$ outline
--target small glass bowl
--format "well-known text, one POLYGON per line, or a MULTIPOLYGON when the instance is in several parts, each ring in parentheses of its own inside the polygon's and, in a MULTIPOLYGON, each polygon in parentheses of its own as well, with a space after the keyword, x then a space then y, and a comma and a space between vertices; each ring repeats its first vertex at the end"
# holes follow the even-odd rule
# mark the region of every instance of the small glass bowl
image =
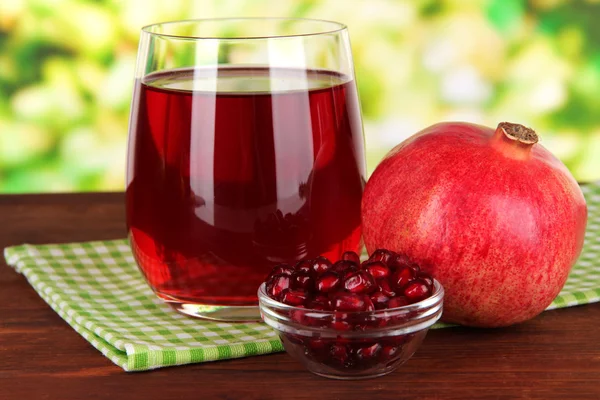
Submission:
POLYGON ((266 294, 264 282, 259 288, 258 294, 261 317, 266 323, 277 331, 286 351, 305 366, 312 373, 329 378, 346 380, 371 378, 385 375, 393 371, 411 357, 420 345, 430 327, 440 318, 443 310, 444 289, 438 281, 434 279, 434 291, 432 296, 420 302, 396 308, 366 312, 354 312, 322 311, 290 306, 272 299, 266 294))

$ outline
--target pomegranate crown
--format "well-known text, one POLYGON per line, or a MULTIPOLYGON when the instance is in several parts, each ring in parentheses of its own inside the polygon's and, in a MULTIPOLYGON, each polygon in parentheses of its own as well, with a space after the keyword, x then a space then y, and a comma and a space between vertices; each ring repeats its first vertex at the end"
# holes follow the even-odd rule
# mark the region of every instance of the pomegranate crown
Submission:
POLYGON ((519 124, 506 122, 502 122, 498 124, 498 129, 502 130, 506 137, 524 144, 534 144, 538 142, 539 138, 535 131, 532 129, 519 124))

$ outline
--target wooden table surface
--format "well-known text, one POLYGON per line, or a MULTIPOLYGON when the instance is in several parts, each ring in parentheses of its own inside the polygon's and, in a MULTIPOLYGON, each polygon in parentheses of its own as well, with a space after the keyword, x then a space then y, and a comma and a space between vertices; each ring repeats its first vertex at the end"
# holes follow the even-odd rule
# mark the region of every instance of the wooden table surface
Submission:
MULTIPOLYGON (((0 399, 213 399, 470 399, 512 399, 516 398, 559 399, 600 399, 600 303, 547 312, 529 322, 510 328, 491 330, 456 328, 431 331, 417 353, 397 371, 385 377, 369 380, 344 382, 325 379, 309 373, 284 353, 233 360, 166 368, 149 372, 127 373, 113 364, 72 329, 36 294, 23 277, 12 270, 1 257, 0 266, 0 399)), ((25 242, 34 244, 121 238, 125 235, 123 193, 89 194, 20 195, 0 195, 0 248, 25 242)))

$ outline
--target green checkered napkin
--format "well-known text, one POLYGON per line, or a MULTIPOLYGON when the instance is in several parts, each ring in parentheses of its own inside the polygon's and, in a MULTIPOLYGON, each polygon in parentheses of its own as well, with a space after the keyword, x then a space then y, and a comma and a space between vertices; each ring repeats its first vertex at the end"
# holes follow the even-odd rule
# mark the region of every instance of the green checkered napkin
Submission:
POLYGON ((249 356, 284 350, 274 331, 262 323, 220 323, 195 319, 178 314, 154 295, 138 269, 126 240, 111 241, 44 245, 24 245, 6 248, 4 253, 8 264, 24 275, 42 298, 81 335, 113 362, 127 371, 139 371, 168 366, 249 356))
MULTIPOLYGON (((126 239, 111 241, 45 245, 22 245, 4 249, 7 263, 24 275, 44 300, 79 333, 113 362, 127 371, 147 370, 167 366, 249 356, 284 350, 274 331, 262 323, 221 323, 194 319, 178 314, 154 295, 137 268, 126 239)), ((600 182, 582 187, 588 203, 589 217, 584 249, 563 290, 548 309, 560 308, 600 301, 600 182)))

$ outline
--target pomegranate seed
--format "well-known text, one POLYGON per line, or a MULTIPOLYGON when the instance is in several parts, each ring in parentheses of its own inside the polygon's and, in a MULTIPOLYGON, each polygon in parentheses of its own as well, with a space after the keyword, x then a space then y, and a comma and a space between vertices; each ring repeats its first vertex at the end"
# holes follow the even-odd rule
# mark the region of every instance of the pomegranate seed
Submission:
POLYGON ((378 281, 378 290, 385 294, 386 296, 391 298, 396 296, 396 292, 392 290, 387 280, 382 280, 378 281))
POLYGON ((291 284, 293 289, 301 289, 305 291, 312 291, 314 287, 315 282, 314 278, 310 275, 306 273, 300 272, 296 272, 291 276, 292 280, 291 284))
POLYGON ((346 293, 342 292, 335 295, 334 299, 332 301, 332 306, 334 310, 341 311, 364 311, 368 306, 365 302, 365 296, 360 295, 351 293, 346 293))
POLYGON ((410 267, 417 273, 421 270, 419 265, 415 263, 411 263, 410 267))
POLYGON ((369 318, 368 319, 368 326, 372 328, 381 328, 387 326, 390 321, 390 318, 385 318, 381 316, 373 316, 369 318))
MULTIPOLYGON (((400 307, 403 307, 410 304, 410 301, 406 297, 402 296, 398 296, 391 299, 388 303, 388 309, 393 310, 400 307)), ((396 311, 391 313, 393 315, 389 319, 396 322, 396 323, 401 322, 406 322, 408 314, 404 311, 396 311)))
MULTIPOLYGON (((306 316, 306 311, 304 310, 292 310, 290 315, 292 320, 302 325, 307 325, 308 323, 306 316)), ((299 308, 304 308, 304 306, 300 305, 295 307, 299 308)))
POLYGON ((328 307, 329 307, 330 303, 330 301, 328 297, 324 295, 318 294, 314 297, 313 301, 317 303, 325 305, 328 307))
POLYGON ((375 309, 374 305, 370 298, 366 295, 364 295, 364 303, 365 301, 364 311, 374 311, 375 309))
POLYGON ((427 285, 432 292, 434 287, 434 282, 432 277, 428 274, 422 271, 417 273, 417 278, 423 280, 427 285))
POLYGON ((332 265, 330 261, 330 260, 325 257, 321 256, 318 256, 312 263, 312 268, 314 272, 318 275, 320 275, 330 269, 332 265))
POLYGON ((329 321, 327 317, 322 315, 317 314, 316 312, 321 311, 329 311, 327 310, 317 310, 309 306, 310 310, 303 311, 303 325, 309 326, 320 327, 324 327, 329 325, 329 321))
POLYGON ((353 293, 366 293, 370 291, 375 288, 375 284, 371 276, 364 271, 358 271, 350 274, 345 278, 344 283, 344 288, 349 291, 353 293))
POLYGON ((342 260, 349 261, 355 263, 356 265, 360 265, 360 258, 357 253, 356 253, 353 251, 348 251, 344 253, 343 252, 341 259, 342 260))
POLYGON ((408 267, 412 266, 413 262, 411 260, 407 255, 401 253, 397 253, 390 261, 388 265, 398 269, 404 267, 408 267))
POLYGON ((292 267, 287 264, 280 264, 276 266, 275 266, 269 275, 269 277, 272 277, 276 275, 282 275, 291 276, 294 272, 295 271, 293 267, 292 267))
POLYGON ((298 335, 290 334, 286 334, 285 337, 287 340, 291 342, 296 344, 303 345, 304 341, 302 336, 298 335))
POLYGON ((404 290, 404 295, 411 303, 415 303, 428 298, 431 294, 431 290, 426 283, 426 282, 421 279, 416 279, 407 286, 404 290))
POLYGON ((391 298, 388 302, 388 309, 391 309, 408 305, 410 302, 406 297, 402 296, 396 296, 398 297, 391 298))
POLYGON ((314 302, 315 301, 321 302, 329 304, 329 297, 325 295, 321 294, 316 294, 314 298, 314 302))
POLYGON ((348 351, 345 345, 338 344, 336 343, 337 344, 332 344, 330 348, 330 354, 333 359, 343 364, 347 361, 348 357, 348 351))
POLYGON ((383 249, 378 249, 373 252, 369 258, 369 261, 381 261, 386 264, 387 264, 395 253, 393 253, 387 250, 383 249))
POLYGON ((314 327, 326 327, 329 325, 329 321, 325 318, 324 317, 315 315, 312 311, 314 311, 315 310, 311 310, 304 313, 302 325, 314 327))
POLYGON ((299 306, 304 304, 308 298, 307 294, 304 292, 299 290, 295 290, 287 289, 282 293, 281 298, 281 302, 293 306, 299 306))
POLYGON ((269 296, 274 299, 278 300, 283 291, 290 287, 290 277, 286 275, 274 275, 268 282, 266 286, 266 291, 269 296))
POLYGON ((365 265, 364 267, 365 269, 374 279, 387 278, 389 274, 390 270, 389 269, 383 262, 378 261, 376 262, 371 262, 365 265))
POLYGON ((313 310, 322 311, 327 311, 331 309, 331 307, 330 302, 328 298, 324 296, 317 296, 316 298, 312 300, 309 304, 309 308, 313 310))
POLYGON ((320 352, 324 350, 328 345, 328 341, 327 341, 323 339, 310 339, 308 345, 308 347, 312 350, 316 352, 320 352))
POLYGON ((337 273, 341 275, 350 270, 356 270, 357 266, 353 263, 349 261, 345 260, 340 260, 335 263, 332 268, 332 271, 337 273))
POLYGON ((301 260, 294 267, 296 272, 300 272, 308 274, 312 274, 313 271, 310 260, 301 260))
POLYGON ((388 307, 388 303, 390 299, 389 297, 385 295, 382 291, 377 291, 370 295, 370 298, 376 310, 377 309, 384 309, 388 307))
MULTIPOLYGON (((353 268, 349 270, 342 274, 342 280, 345 281, 352 276, 353 276, 359 273, 360 270, 356 268, 353 268)), ((374 281, 373 283, 372 281, 373 285, 375 285, 374 281)))
POLYGON ((319 292, 323 293, 327 293, 335 290, 339 287, 341 283, 341 279, 339 277, 336 273, 331 271, 327 271, 318 278, 316 282, 316 288, 319 292))
POLYGON ((345 321, 340 321, 336 320, 332 322, 331 323, 330 325, 331 329, 332 329, 340 331, 347 331, 351 329, 352 329, 352 325, 345 321))
POLYGON ((382 360, 387 361, 392 359, 397 355, 400 353, 401 347, 399 346, 392 345, 383 346, 381 350, 380 356, 382 360))
POLYGON ((404 266, 406 267, 402 267, 395 272, 394 273, 391 278, 391 283, 394 288, 398 290, 404 289, 415 277, 415 272, 412 268, 404 266))
POLYGON ((382 348, 382 346, 378 343, 376 343, 369 346, 360 348, 356 351, 356 355, 359 360, 364 360, 371 359, 377 357, 382 348))
POLYGON ((364 331, 370 328, 369 327, 370 320, 364 320, 360 322, 362 323, 356 323, 353 325, 353 329, 356 331, 364 331))

